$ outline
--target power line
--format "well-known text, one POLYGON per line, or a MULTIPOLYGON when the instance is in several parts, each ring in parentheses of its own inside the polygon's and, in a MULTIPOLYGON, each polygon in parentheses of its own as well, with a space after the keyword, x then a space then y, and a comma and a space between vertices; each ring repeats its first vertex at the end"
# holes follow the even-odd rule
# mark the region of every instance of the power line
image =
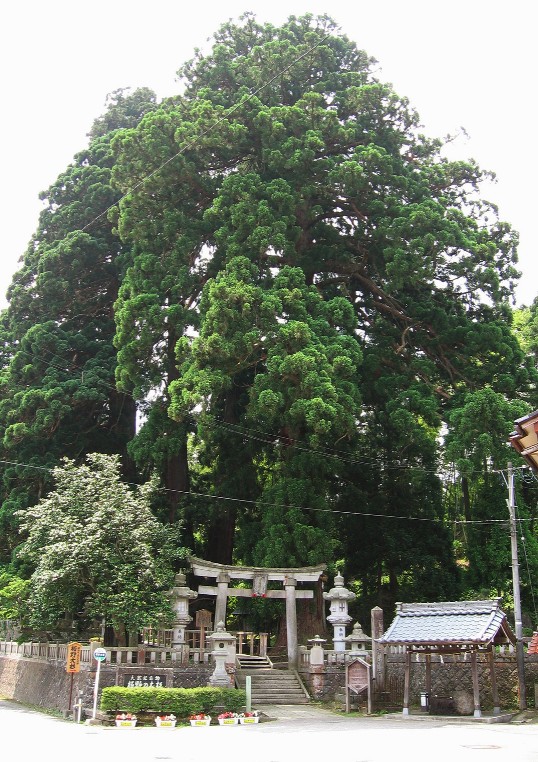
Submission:
MULTIPOLYGON (((273 433, 261 431, 252 428, 247 429, 239 425, 226 422, 221 419, 216 418, 211 421, 206 421, 204 425, 215 428, 220 428, 230 433, 277 447, 281 438, 273 433)), ((315 448, 295 440, 292 445, 295 449, 332 458, 351 465, 362 465, 379 466, 379 459, 365 457, 355 458, 344 455, 342 450, 329 447, 315 448)), ((439 469, 427 468, 423 466, 406 463, 397 464, 392 462, 388 464, 384 463, 379 470, 386 471, 413 471, 432 474, 442 479, 439 473, 439 469)), ((63 362, 62 365, 55 364, 42 357, 41 359, 51 367, 66 373, 78 371, 83 372, 84 365, 74 365, 70 370, 66 369, 67 359, 60 356, 45 348, 44 351, 52 357, 63 362)), ((128 392, 118 389, 116 385, 110 383, 100 378, 97 385, 119 393, 140 405, 140 400, 128 392)), ((32 358, 36 358, 36 353, 18 347, 16 350, 32 358)), ((506 469, 497 469, 491 472, 500 474, 506 482, 506 469)), ((518 470, 522 473, 530 469, 526 464, 513 469, 518 470)), ((538 481, 535 477, 533 481, 538 481)))
MULTIPOLYGON (((163 487, 156 487, 157 492, 169 493, 229 502, 254 505, 261 508, 266 507, 275 507, 290 510, 298 510, 368 518, 391 519, 410 521, 428 522, 444 526, 452 524, 488 524, 507 523, 505 519, 495 519, 479 521, 456 520, 449 522, 445 522, 441 519, 428 517, 408 516, 368 512, 346 511, 330 508, 316 508, 312 507, 243 498, 238 498, 191 491, 192 490, 182 490, 163 487)), ((24 468, 25 467, 34 468, 52 473, 54 469, 49 467, 41 467, 28 464, 0 459, 0 463, 24 468)), ((140 484, 129 482, 123 482, 131 487, 140 488, 140 484)), ((529 521, 532 519, 519 519, 519 521, 529 521)))

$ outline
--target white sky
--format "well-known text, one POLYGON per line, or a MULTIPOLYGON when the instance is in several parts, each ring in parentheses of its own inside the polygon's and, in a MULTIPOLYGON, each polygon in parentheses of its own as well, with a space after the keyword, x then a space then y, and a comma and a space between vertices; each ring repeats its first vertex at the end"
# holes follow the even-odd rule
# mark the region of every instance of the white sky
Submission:
POLYGON ((510 3, 493 0, 376 0, 284 1, 236 0, 187 3, 176 0, 4 0, 0 10, 0 89, 3 107, 0 121, 1 179, 0 307, 19 258, 36 227, 40 205, 37 193, 46 189, 85 144, 92 121, 104 111, 105 96, 119 87, 151 86, 160 97, 176 93, 175 72, 197 47, 203 47, 221 22, 251 9, 260 20, 280 24, 291 14, 328 13, 351 39, 379 61, 381 80, 392 82, 397 92, 408 97, 420 114, 426 134, 443 136, 463 126, 471 137, 458 140, 453 155, 463 159, 474 157, 482 167, 496 172, 498 182, 483 194, 499 205, 501 216, 520 232, 519 267, 524 274, 517 292, 517 303, 530 304, 538 292, 534 282, 538 267, 534 254, 533 223, 535 214, 533 184, 538 174, 535 121, 536 76, 534 3, 515 0, 510 3))

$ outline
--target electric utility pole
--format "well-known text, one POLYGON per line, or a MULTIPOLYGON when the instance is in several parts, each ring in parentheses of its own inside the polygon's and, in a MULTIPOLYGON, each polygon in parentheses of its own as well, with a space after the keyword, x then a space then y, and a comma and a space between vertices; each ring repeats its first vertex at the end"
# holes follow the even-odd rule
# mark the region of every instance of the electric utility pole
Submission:
POLYGON ((525 710, 527 706, 526 696, 525 677, 524 646, 523 641, 521 604, 518 555, 516 514, 514 482, 514 474, 512 463, 508 462, 508 489, 509 493, 508 504, 510 519, 511 549, 513 589, 517 665, 518 679, 519 706, 520 710, 525 710))

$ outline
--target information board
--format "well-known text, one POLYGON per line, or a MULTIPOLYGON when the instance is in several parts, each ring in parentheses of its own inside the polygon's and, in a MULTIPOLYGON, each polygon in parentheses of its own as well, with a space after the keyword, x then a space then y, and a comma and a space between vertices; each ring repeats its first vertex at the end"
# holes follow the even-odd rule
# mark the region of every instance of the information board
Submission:
POLYGON ((165 683, 161 675, 135 674, 123 675, 124 681, 124 687, 133 688, 133 687, 156 688, 161 688, 165 687, 165 683))

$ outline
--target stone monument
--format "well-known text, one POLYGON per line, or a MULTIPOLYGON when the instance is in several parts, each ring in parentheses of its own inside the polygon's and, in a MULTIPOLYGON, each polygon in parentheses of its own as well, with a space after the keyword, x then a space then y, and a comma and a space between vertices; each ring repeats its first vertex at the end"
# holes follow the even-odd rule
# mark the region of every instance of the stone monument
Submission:
POLYGON ((356 594, 344 587, 344 579, 338 571, 334 581, 334 587, 328 592, 323 593, 324 599, 330 601, 330 614, 327 618, 328 622, 333 625, 334 631, 333 641, 334 645, 334 651, 341 652, 346 650, 346 644, 345 640, 346 626, 352 621, 352 617, 348 613, 348 603, 356 598, 356 594))
POLYGON ((186 627, 192 620, 188 609, 190 600, 197 598, 198 593, 190 589, 186 584, 186 575, 181 572, 175 575, 175 584, 170 592, 170 596, 175 616, 173 624, 172 645, 173 648, 179 648, 186 644, 185 633, 186 627))

